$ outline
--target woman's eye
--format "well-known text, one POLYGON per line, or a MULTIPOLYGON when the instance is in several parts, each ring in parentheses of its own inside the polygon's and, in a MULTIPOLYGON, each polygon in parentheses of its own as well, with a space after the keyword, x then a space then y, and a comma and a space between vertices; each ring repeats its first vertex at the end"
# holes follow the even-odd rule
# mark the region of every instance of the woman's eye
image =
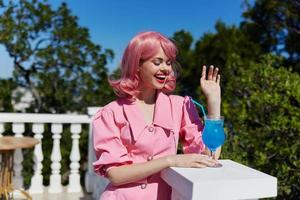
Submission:
POLYGON ((167 61, 166 63, 169 67, 172 63, 171 61, 167 61))
POLYGON ((162 63, 159 62, 153 62, 154 65, 158 66, 162 63))

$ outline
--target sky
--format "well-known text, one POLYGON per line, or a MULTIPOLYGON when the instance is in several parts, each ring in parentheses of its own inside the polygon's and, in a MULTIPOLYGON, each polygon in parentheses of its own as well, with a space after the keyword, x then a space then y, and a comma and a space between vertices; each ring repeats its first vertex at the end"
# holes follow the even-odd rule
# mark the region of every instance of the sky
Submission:
MULTIPOLYGON (((115 54, 115 58, 107 66, 109 71, 113 71, 118 65, 121 59, 124 50, 131 38, 139 32, 152 30, 160 32, 170 38, 176 31, 182 30, 189 31, 196 41, 206 32, 214 32, 214 26, 217 20, 221 20, 228 25, 238 25, 242 19, 242 12, 244 11, 243 0, 153 0, 149 1, 143 0, 55 0, 48 0, 55 10, 62 2, 66 2, 71 10, 73 15, 76 15, 79 19, 79 25, 88 28, 91 36, 91 40, 105 49, 112 49, 115 54)), ((13 69, 12 60, 8 55, 3 45, 0 45, 0 78, 7 78, 12 77, 12 71, 13 69)))

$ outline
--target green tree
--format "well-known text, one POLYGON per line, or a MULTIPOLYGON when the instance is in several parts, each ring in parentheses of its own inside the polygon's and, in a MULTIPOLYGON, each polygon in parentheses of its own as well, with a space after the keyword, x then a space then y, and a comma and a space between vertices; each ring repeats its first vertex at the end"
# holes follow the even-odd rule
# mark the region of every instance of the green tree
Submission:
POLYGON ((300 73, 300 0, 256 0, 252 6, 248 1, 245 1, 247 6, 247 11, 243 13, 245 20, 241 23, 241 27, 244 32, 249 36, 252 41, 259 43, 262 49, 266 53, 274 53, 285 56, 285 66, 291 66, 296 72, 300 73))
MULTIPOLYGON (((199 85, 199 81, 202 69, 202 65, 206 65, 208 66, 212 64, 220 68, 221 74, 222 86, 226 88, 227 79, 229 79, 236 74, 236 70, 233 66, 227 65, 227 60, 234 55, 239 55, 244 61, 244 63, 257 59, 261 53, 259 45, 250 41, 248 37, 238 28, 234 26, 227 26, 222 22, 218 21, 215 26, 216 33, 206 33, 198 40, 194 42, 190 33, 183 31, 176 32, 172 38, 175 40, 179 51, 179 61, 182 66, 182 76, 179 84, 179 93, 183 95, 189 95, 194 97, 198 97, 200 92, 199 85)), ((203 95, 199 97, 205 103, 203 95)), ((248 64, 242 67, 247 68, 248 64)))
MULTIPOLYGON (((228 137, 223 149, 223 157, 232 159, 277 177, 279 182, 279 199, 296 199, 299 195, 300 190, 298 185, 300 162, 299 164, 300 140, 300 129, 299 125, 300 115, 300 80, 298 75, 283 67, 285 63, 285 57, 265 55, 260 43, 251 41, 246 33, 239 28, 234 26, 227 26, 221 22, 216 22, 216 33, 206 33, 199 40, 195 42, 195 47, 193 47, 194 42, 190 33, 183 31, 176 32, 173 37, 176 42, 179 49, 179 61, 182 66, 182 75, 178 93, 190 95, 196 97, 199 95, 199 79, 201 72, 201 65, 204 64, 208 65, 213 64, 220 67, 222 76, 222 112, 226 119, 226 130, 228 137)), ((202 94, 199 99, 205 104, 202 94)))
POLYGON ((177 60, 181 66, 181 70, 179 72, 179 79, 178 77, 179 84, 177 84, 176 92, 181 94, 182 95, 191 95, 191 91, 195 91, 194 90, 195 85, 191 84, 191 80, 190 76, 194 73, 190 70, 195 68, 194 65, 195 65, 194 60, 194 52, 192 48, 194 38, 193 40, 192 34, 188 32, 183 30, 181 30, 174 33, 171 39, 174 41, 178 49, 178 53, 177 60))
POLYGON ((278 199, 297 199, 300 195, 299 181, 300 173, 300 78, 297 73, 293 73, 280 65, 282 58, 271 56, 263 56, 259 62, 252 62, 247 69, 243 68, 244 64, 242 59, 239 56, 235 55, 227 60, 227 64, 237 69, 239 69, 236 76, 232 76, 228 81, 227 86, 224 90, 223 96, 222 111, 226 117, 227 125, 227 140, 223 148, 223 156, 245 164, 272 175, 278 178, 278 199))
POLYGON ((16 83, 11 79, 0 79, 0 112, 9 112, 13 111, 12 102, 12 92, 16 87, 16 83))
POLYGON ((102 49, 100 45, 94 44, 90 39, 88 29, 79 26, 77 17, 73 16, 66 3, 61 4, 55 11, 46 1, 40 2, 37 0, 12 0, 1 7, 0 26, 0 44, 4 45, 7 51, 14 62, 14 78, 18 85, 24 86, 32 91, 35 101, 35 108, 39 112, 50 112, 63 113, 67 111, 83 111, 87 106, 96 105, 102 105, 110 100, 113 96, 107 81, 107 70, 105 66, 109 59, 113 59, 113 52, 108 49, 102 49))
MULTIPOLYGON (((108 85, 107 80, 107 72, 106 65, 109 60, 113 58, 113 52, 108 49, 102 49, 100 45, 95 44, 91 41, 88 29, 80 26, 77 17, 73 15, 65 3, 61 4, 57 9, 53 9, 46 1, 30 0, 12 0, 4 2, 0 0, 0 44, 4 45, 14 63, 14 78, 16 85, 25 87, 31 90, 35 99, 35 104, 29 111, 64 113, 70 111, 84 112, 88 106, 97 106, 102 105, 114 98, 113 92, 108 85)), ((50 165, 50 156, 52 144, 50 126, 46 125, 43 141, 44 165, 43 169, 44 181, 47 186, 49 175, 51 174, 50 165)), ((61 141, 62 147, 62 174, 68 174, 69 167, 70 141, 70 130, 64 131, 61 141)), ((84 166, 87 158, 87 126, 85 126, 80 139, 82 166, 84 166)), ((25 151, 24 168, 31 169, 32 165, 32 151, 25 151)), ((29 185, 32 174, 32 170, 24 170, 25 181, 25 185, 29 185)), ((9 96, 11 91, 5 90, 0 87, 3 92, 9 96)), ((26 127, 26 135, 31 134, 30 127, 26 127)), ((3 102, 7 103, 11 101, 7 98, 3 102)), ((6 82, 1 82, 0 86, 7 84, 6 82)), ((63 183, 66 184, 67 180, 63 179, 63 183)))

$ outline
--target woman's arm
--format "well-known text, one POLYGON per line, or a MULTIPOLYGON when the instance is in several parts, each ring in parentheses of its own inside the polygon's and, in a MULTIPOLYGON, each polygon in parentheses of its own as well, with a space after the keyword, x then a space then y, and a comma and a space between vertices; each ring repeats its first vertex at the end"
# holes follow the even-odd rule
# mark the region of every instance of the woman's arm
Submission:
POLYGON ((209 69, 207 77, 206 76, 206 66, 203 66, 201 80, 200 78, 200 83, 201 89, 205 96, 207 100, 207 104, 208 114, 210 116, 220 116, 221 96, 220 80, 220 76, 218 73, 219 69, 211 65, 209 69))
MULTIPOLYGON (((207 105, 208 113, 209 116, 215 116, 217 117, 221 115, 221 97, 220 80, 220 76, 218 73, 219 69, 211 65, 209 69, 207 77, 206 76, 206 66, 203 66, 201 79, 200 80, 201 89, 206 97, 207 101, 207 105)), ((220 157, 221 151, 221 147, 219 147, 216 151, 214 157, 215 155, 214 159, 218 159, 220 157)), ((210 151, 206 148, 205 152, 203 152, 207 155, 210 155, 210 151)))
POLYGON ((177 155, 172 155, 163 157, 156 159, 143 163, 139 163, 108 168, 107 173, 107 177, 113 185, 117 186, 128 183, 143 179, 164 169, 168 167, 188 167, 201 168, 209 166, 213 166, 217 164, 217 162, 205 155, 197 154, 181 154, 177 155))

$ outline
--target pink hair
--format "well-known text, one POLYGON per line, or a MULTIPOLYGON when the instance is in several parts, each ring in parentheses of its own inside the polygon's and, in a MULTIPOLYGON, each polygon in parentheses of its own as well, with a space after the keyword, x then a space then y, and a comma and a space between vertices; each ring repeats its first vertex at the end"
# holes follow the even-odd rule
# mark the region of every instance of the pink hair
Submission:
MULTIPOLYGON (((138 94, 139 78, 137 71, 141 61, 145 61, 153 57, 158 51, 160 47, 161 47, 168 58, 175 63, 177 51, 175 44, 166 37, 159 33, 150 31, 148 32, 143 32, 136 35, 129 43, 124 52, 121 65, 121 75, 120 79, 116 80, 109 80, 110 85, 112 86, 117 96, 122 97, 130 97, 134 96, 138 94)), ((162 91, 168 93, 174 90, 176 86, 176 82, 175 73, 171 73, 174 75, 168 79, 162 91)))

